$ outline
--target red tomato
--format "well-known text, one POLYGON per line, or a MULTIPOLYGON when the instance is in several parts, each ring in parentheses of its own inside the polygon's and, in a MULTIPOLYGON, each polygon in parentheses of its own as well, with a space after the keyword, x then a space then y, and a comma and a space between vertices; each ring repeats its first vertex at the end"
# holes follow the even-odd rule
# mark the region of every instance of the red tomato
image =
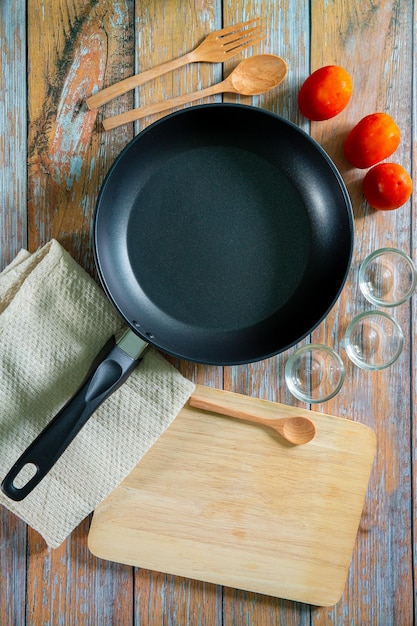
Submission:
POLYGON ((318 69, 311 74, 304 82, 300 89, 298 96, 298 103, 299 109, 304 116, 311 120, 320 121, 328 119, 333 117, 342 111, 346 106, 350 98, 352 91, 352 80, 349 74, 341 67, 334 65, 330 65, 318 69))
POLYGON ((400 130, 395 122, 388 114, 382 112, 378 112, 366 116, 360 120, 356 126, 351 130, 346 139, 344 145, 344 152, 347 159, 353 166, 363 169, 370 167, 390 156, 397 148, 400 142, 400 130))
POLYGON ((376 165, 368 171, 363 180, 362 186, 364 195, 369 204, 376 209, 385 210, 391 210, 396 209, 405 204, 412 192, 412 181, 408 173, 402 166, 395 163, 389 163, 385 162, 376 165))

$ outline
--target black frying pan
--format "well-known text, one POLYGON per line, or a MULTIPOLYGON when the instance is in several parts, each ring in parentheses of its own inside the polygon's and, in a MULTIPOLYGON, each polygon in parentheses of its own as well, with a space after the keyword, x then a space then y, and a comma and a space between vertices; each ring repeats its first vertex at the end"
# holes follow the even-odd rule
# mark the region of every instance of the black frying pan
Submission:
POLYGON ((23 499, 44 476, 98 405, 128 377, 149 342, 166 353, 195 362, 224 365, 246 363, 270 357, 299 342, 321 322, 336 301, 344 284, 350 264, 353 244, 353 218, 349 198, 340 174, 322 148, 295 125, 274 114, 244 105, 216 104, 193 107, 168 116, 148 127, 130 142, 113 164, 100 191, 94 222, 94 248, 97 267, 105 292, 131 329, 117 345, 113 339, 103 350, 80 390, 21 457, 1 485, 12 499, 23 499), (12 482, 27 462, 34 464, 37 474, 21 489, 12 482))

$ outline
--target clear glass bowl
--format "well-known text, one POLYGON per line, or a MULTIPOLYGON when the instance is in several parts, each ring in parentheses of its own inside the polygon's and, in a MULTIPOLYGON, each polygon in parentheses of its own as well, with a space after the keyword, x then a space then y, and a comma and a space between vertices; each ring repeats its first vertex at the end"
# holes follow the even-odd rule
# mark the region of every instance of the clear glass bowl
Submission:
POLYGON ((368 311, 355 317, 348 326, 343 340, 341 344, 351 361, 362 369, 375 370, 383 369, 391 365, 399 356, 402 350, 404 340, 401 328, 397 322, 387 313, 380 311, 368 311))
POLYGON ((327 401, 337 394, 343 385, 345 374, 344 364, 340 356, 333 350, 325 345, 317 344, 307 344, 296 350, 287 361, 285 368, 285 381, 290 392, 299 400, 309 403, 318 403, 327 401))
POLYGON ((366 299, 376 306, 393 307, 405 302, 414 292, 417 282, 417 274, 415 266, 411 258, 403 252, 395 248, 381 248, 370 254, 361 265, 359 273, 359 286, 366 299))

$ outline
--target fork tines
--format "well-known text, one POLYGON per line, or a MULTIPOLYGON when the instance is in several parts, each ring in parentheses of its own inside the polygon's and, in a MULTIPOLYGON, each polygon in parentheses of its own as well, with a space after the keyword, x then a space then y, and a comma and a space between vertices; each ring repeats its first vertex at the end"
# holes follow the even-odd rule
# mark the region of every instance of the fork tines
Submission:
POLYGON ((257 17, 237 25, 231 26, 224 29, 217 34, 216 38, 224 49, 225 53, 228 53, 238 49, 243 50, 265 39, 266 35, 261 22, 261 18, 257 17))
POLYGON ((258 25, 262 21, 260 17, 255 17, 243 22, 226 27, 225 27, 220 30, 213 33, 220 37, 227 35, 231 33, 236 33, 239 31, 241 31, 247 27, 253 25, 258 25))
POLYGON ((235 34, 220 38, 221 43, 226 52, 239 48, 245 49, 246 48, 265 39, 266 35, 265 31, 263 30, 262 25, 248 30, 243 34, 237 37, 237 33, 235 34))

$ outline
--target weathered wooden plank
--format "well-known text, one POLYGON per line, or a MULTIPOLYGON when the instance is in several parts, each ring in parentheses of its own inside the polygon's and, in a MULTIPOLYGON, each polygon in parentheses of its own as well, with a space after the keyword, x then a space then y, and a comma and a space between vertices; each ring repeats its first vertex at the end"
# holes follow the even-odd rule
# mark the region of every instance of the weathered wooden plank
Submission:
MULTIPOLYGON (((26 46, 25 3, 21 0, 4 0, 0 5, 0 186, 0 271, 11 261, 19 250, 27 246, 26 215, 26 46)), ((23 624, 25 619, 26 581, 26 560, 27 532, 25 523, 2 507, 0 513, 0 622, 6 624, 23 624)))
MULTIPOLYGON (((222 26, 220 2, 209 3, 201 2, 191 3, 186 0, 172 0, 162 3, 157 0, 136 1, 136 31, 135 35, 136 71, 140 72, 193 50, 208 33, 222 26)), ((135 572, 135 615, 137 624, 159 624, 173 622, 186 625, 200 624, 209 626, 222 623, 221 607, 222 589, 217 586, 140 569, 135 572)), ((135 100, 136 107, 205 87, 221 78, 221 64, 195 63, 160 77, 138 88, 135 100)), ((222 387, 222 368, 211 368, 182 361, 170 359, 186 377, 196 382, 222 387)), ((146 118, 135 125, 136 133, 164 115, 160 114, 146 118)))
POLYGON ((136 581, 135 624, 139 625, 146 624, 180 624, 186 626, 214 626, 223 624, 222 617, 222 588, 214 585, 176 576, 172 576, 161 573, 141 569, 137 571, 136 581))
POLYGON ((412 585, 410 495, 410 409, 408 381, 410 377, 410 311, 407 305, 392 312, 405 329, 406 339, 404 351, 397 363, 387 370, 376 373, 365 372, 350 364, 339 347, 342 334, 348 322, 356 313, 369 308, 358 290, 358 270, 360 263, 369 252, 384 245, 397 246, 409 253, 412 238, 411 203, 395 212, 377 212, 368 207, 362 196, 361 183, 364 173, 348 165, 342 154, 343 141, 349 129, 364 115, 380 110, 392 115, 402 129, 402 143, 392 159, 410 169, 412 80, 412 5, 404 2, 351 3, 312 3, 312 26, 311 69, 333 63, 343 65, 353 76, 354 89, 351 101, 344 112, 325 123, 312 123, 311 132, 336 162, 348 186, 355 215, 355 245, 352 269, 348 282, 337 305, 314 335, 314 340, 336 346, 342 354, 348 368, 344 387, 338 396, 326 406, 326 410, 369 424, 377 431, 378 450, 348 582, 343 599, 334 609, 314 612, 314 624, 330 623, 412 624, 412 585))
POLYGON ((13 259, 17 252, 27 244, 26 220, 26 37, 25 2, 5 0, 0 3, 0 139, 0 271, 13 259))
MULTIPOLYGON (((211 32, 222 27, 221 2, 217 0, 213 3, 199 2, 191 3, 186 0, 170 0, 162 4, 157 0, 136 1, 136 27, 135 38, 136 72, 140 72, 180 56, 192 50, 211 32)), ((205 87, 220 79, 222 75, 222 64, 194 63, 164 75, 138 88, 135 94, 135 106, 141 106, 205 87)), ((222 368, 212 368, 168 357, 171 362, 189 379, 199 383, 221 387, 223 377, 222 368)), ((134 131, 138 132, 166 114, 152 115, 136 123, 134 131)))
MULTIPOLYGON (((288 63, 288 72, 282 84, 270 92, 254 97, 239 97, 234 95, 224 94, 224 101, 241 102, 273 111, 292 121, 301 125, 305 125, 305 121, 299 113, 297 103, 298 88, 301 80, 308 72, 309 64, 309 3, 304 0, 297 0, 292 2, 288 0, 252 0, 248 2, 229 0, 224 3, 224 23, 233 23, 254 17, 260 17, 266 33, 266 39, 255 47, 246 51, 242 56, 247 56, 257 53, 271 53, 282 57, 288 63)), ((226 65, 229 72, 238 62, 241 57, 237 57, 226 65)))
POLYGON ((48 624, 52 626, 60 621, 69 626, 89 626, 95 624, 117 624, 128 626, 132 625, 132 568, 96 559, 88 552, 87 542, 88 522, 82 524, 72 533, 71 538, 55 550, 49 550, 36 532, 29 529, 27 620, 28 626, 37 626, 41 624, 48 624))
MULTIPOLYGON (((288 65, 288 73, 284 82, 272 92, 250 99, 239 98, 238 101, 252 104, 279 114, 292 121, 303 124, 298 111, 296 95, 300 81, 300 75, 307 74, 309 67, 309 29, 310 25, 309 4, 303 0, 295 2, 291 0, 251 2, 235 1, 224 2, 224 22, 232 22, 258 15, 262 17, 268 36, 257 52, 273 53, 283 57, 288 65)), ((237 626, 248 624, 265 626, 275 624, 310 624, 310 607, 292 602, 237 590, 225 589, 224 612, 225 623, 237 626)), ((225 368, 224 383, 225 389, 266 399, 292 404, 294 399, 287 391, 283 382, 283 370, 285 363, 282 355, 250 365, 225 368)), ((224 100, 235 101, 235 97, 226 95, 224 100)))
POLYGON ((105 134, 99 122, 104 114, 108 115, 124 106, 131 106, 132 94, 128 94, 98 111, 88 111, 84 99, 102 85, 110 84, 133 71, 133 3, 128 0, 116 2, 53 2, 49 0, 41 5, 36 2, 28 3, 28 43, 31 62, 28 78, 29 92, 29 137, 28 141, 29 245, 33 250, 53 237, 59 240, 84 267, 91 269, 90 223, 101 182, 111 162, 132 136, 132 128, 121 128, 118 133, 105 134))
MULTIPOLYGON (((417 317, 417 298, 415 294, 410 303, 410 341, 411 361, 410 384, 411 438, 412 443, 411 466, 411 490, 410 494, 412 522, 412 535, 414 539, 410 549, 413 561, 414 582, 417 578, 417 500, 415 496, 417 492, 417 373, 417 325, 415 321, 417 317)), ((412 113, 411 146, 412 174, 414 189, 411 205, 411 219, 412 229, 411 252, 413 258, 416 263, 416 235, 417 213, 415 198, 417 185, 417 102, 416 91, 414 87, 412 104, 411 109, 412 113)), ((417 23, 417 5, 414 4, 413 22, 414 26, 412 50, 417 50, 417 31, 415 27, 417 23)), ((414 60, 412 67, 414 86, 417 84, 417 65, 414 60)), ((414 624, 417 624, 417 603, 414 601, 414 624)))
MULTIPOLYGON (((133 71, 133 41, 134 5, 127 0, 96 2, 47 0, 41 3, 34 1, 28 2, 28 54, 31 61, 28 76, 29 99, 28 178, 29 202, 29 247, 33 250, 55 236, 85 268, 92 269, 90 225, 99 187, 111 162, 132 136, 132 129, 124 129, 112 135, 106 135, 98 122, 104 111, 88 112, 84 100, 92 91, 133 71)), ((86 539, 90 521, 86 520, 58 550, 47 550, 38 534, 29 529, 27 618, 30 625, 61 623, 69 624, 132 624, 133 569, 96 561, 89 555, 86 539)), ((107 114, 132 102, 132 94, 106 106, 107 114)))
POLYGON ((0 512, 0 624, 24 624, 26 605, 26 561, 27 533, 26 524, 10 513, 3 507, 0 512))
MULTIPOLYGON (((288 65, 288 73, 283 83, 272 92, 253 99, 253 104, 272 111, 305 128, 309 127, 298 112, 297 97, 298 90, 301 80, 309 73, 309 40, 310 24, 309 3, 304 0, 293 1, 285 0, 278 2, 271 0, 264 0, 260 2, 226 2, 224 8, 224 20, 228 22, 243 19, 256 15, 261 16, 266 30, 267 36, 259 51, 276 54, 283 57, 288 65)), ((246 366, 225 368, 225 389, 290 404, 295 402, 283 383, 285 361, 282 354, 276 357, 246 366)))
MULTIPOLYGON (((180 56, 192 50, 212 31, 222 26, 219 0, 210 3, 200 2, 191 3, 184 0, 172 0, 162 3, 157 0, 146 0, 146 2, 136 1, 136 71, 140 72, 180 56)), ((136 95, 136 106, 141 106, 163 100, 206 87, 221 78, 221 64, 201 63, 192 63, 153 80, 138 88, 136 95)), ((137 123, 136 130, 140 130, 156 120, 166 115, 167 112, 145 118, 137 123)))

